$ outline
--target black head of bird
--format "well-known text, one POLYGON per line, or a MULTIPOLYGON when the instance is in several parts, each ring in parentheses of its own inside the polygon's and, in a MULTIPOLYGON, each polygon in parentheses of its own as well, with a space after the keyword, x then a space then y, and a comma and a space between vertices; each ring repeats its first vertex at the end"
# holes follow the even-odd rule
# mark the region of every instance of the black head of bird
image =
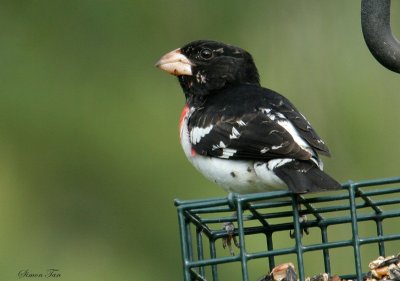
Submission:
POLYGON ((249 53, 241 48, 219 42, 206 40, 199 40, 190 43, 165 55, 157 62, 156 66, 172 74, 177 76, 186 96, 186 97, 195 96, 205 96, 211 94, 215 91, 234 85, 241 84, 255 84, 259 85, 259 75, 252 57, 249 53))

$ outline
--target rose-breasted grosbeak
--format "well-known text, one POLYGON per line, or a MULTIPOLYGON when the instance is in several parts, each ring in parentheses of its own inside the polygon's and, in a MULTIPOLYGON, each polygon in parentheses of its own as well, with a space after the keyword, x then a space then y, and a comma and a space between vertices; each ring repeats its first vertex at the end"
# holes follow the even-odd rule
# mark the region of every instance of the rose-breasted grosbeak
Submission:
POLYGON ((260 86, 258 72, 251 55, 241 48, 214 41, 199 40, 190 43, 165 55, 157 62, 156 66, 178 77, 186 99, 180 122, 180 139, 185 154, 189 160, 202 174, 229 192, 246 193, 259 192, 288 187, 292 193, 301 193, 328 190, 340 188, 340 184, 321 170, 323 166, 318 154, 330 156, 329 150, 321 138, 316 133, 310 124, 288 99, 269 89, 260 86))

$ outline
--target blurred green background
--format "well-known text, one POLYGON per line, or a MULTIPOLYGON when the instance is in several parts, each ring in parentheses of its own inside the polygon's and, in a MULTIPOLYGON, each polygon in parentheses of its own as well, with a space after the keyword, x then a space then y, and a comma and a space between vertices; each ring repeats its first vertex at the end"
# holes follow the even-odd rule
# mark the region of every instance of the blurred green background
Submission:
MULTIPOLYGON (((180 148, 177 125, 185 99, 175 78, 154 68, 154 63, 165 53, 195 39, 215 39, 243 47, 252 53, 259 68, 262 84, 285 95, 304 113, 330 147, 333 157, 325 160, 326 170, 340 181, 370 179, 399 175, 400 156, 399 139, 400 76, 381 67, 370 54, 363 40, 360 24, 360 1, 310 1, 196 1, 138 0, 132 1, 45 0, 41 1, 0 1, 0 220, 0 280, 14 280, 22 268, 39 273, 51 268, 59 269, 64 280, 181 280, 182 276, 176 211, 173 202, 173 198, 188 199, 225 196, 224 192, 197 173, 186 160, 180 148)), ((400 33, 400 1, 392 1, 392 26, 398 37, 400 33)))

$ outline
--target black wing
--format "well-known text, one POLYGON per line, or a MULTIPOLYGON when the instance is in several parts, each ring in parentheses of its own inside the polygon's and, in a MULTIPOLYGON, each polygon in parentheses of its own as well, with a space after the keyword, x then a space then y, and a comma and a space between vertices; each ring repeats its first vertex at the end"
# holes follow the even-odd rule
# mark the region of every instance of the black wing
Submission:
POLYGON ((310 124, 286 98, 272 91, 258 87, 246 87, 238 90, 219 94, 215 97, 207 99, 207 104, 193 112, 189 120, 189 129, 192 146, 197 153, 215 157, 237 159, 267 160, 277 158, 293 158, 301 160, 309 160, 315 150, 323 154, 329 155, 328 149, 312 128, 310 124))
POLYGON ((293 158, 307 160, 311 158, 311 153, 297 144, 290 133, 283 127, 278 124, 275 120, 271 120, 267 115, 260 111, 233 117, 209 115, 199 119, 190 119, 189 128, 192 146, 197 153, 210 156, 233 159, 254 159, 267 160, 277 158, 293 158), (203 128, 199 123, 208 125, 203 128))
POLYGON ((300 136, 314 149, 319 153, 326 156, 331 156, 328 148, 322 139, 318 135, 312 127, 308 120, 300 113, 290 101, 281 95, 270 90, 268 90, 268 94, 271 98, 271 107, 283 114, 295 127, 300 136))

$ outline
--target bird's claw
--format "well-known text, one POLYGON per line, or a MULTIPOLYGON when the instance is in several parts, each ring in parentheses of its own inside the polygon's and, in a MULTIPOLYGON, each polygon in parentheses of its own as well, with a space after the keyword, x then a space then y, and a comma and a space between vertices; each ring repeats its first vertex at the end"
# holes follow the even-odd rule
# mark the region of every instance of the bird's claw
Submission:
POLYGON ((232 243, 238 248, 239 248, 239 244, 234 233, 235 227, 233 223, 231 222, 225 222, 223 226, 223 231, 224 229, 227 233, 227 236, 222 239, 222 245, 224 249, 225 249, 227 246, 231 256, 234 256, 235 254, 233 250, 232 243))
MULTIPOLYGON (((308 227, 304 226, 305 227, 301 228, 301 234, 302 238, 305 232, 306 235, 309 235, 309 231, 308 227)), ((307 222, 307 220, 308 220, 306 215, 301 215, 303 216, 300 216, 299 220, 300 224, 303 223, 307 222)), ((290 238, 293 239, 295 238, 295 232, 290 230, 290 238)))

